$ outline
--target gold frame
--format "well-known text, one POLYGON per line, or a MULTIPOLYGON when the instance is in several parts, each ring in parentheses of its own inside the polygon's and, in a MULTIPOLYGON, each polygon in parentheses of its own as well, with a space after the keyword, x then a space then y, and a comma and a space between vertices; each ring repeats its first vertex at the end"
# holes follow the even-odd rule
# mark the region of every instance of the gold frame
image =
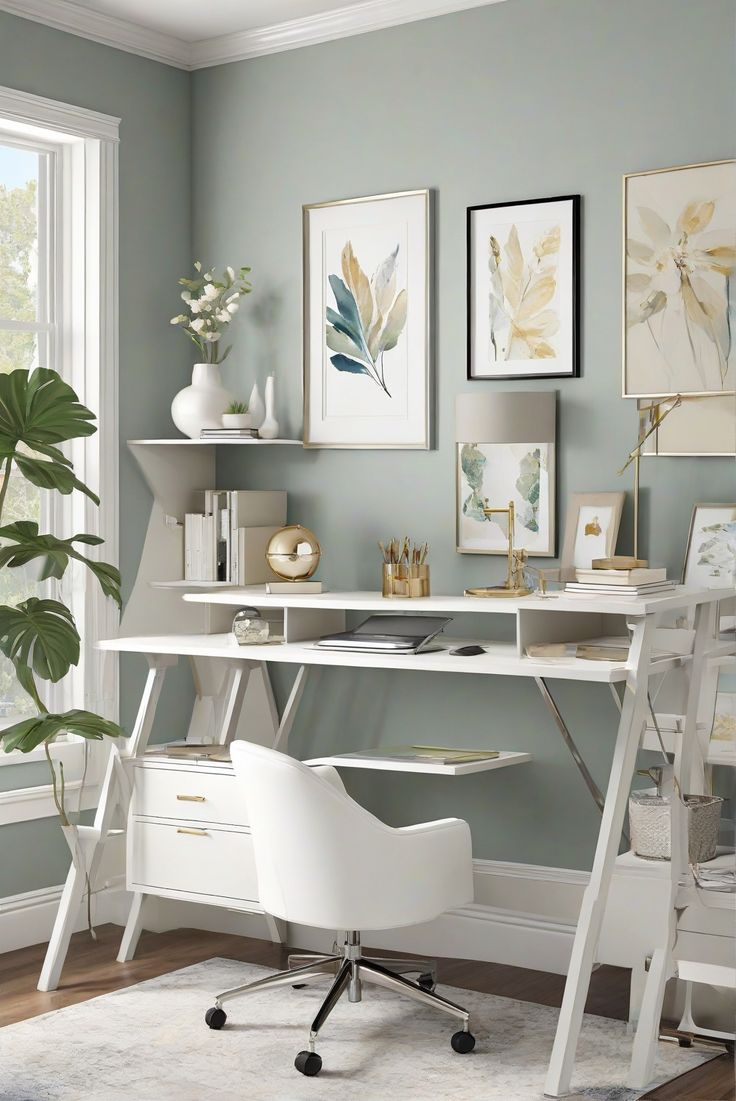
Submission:
POLYGON ((615 529, 615 534, 610 541, 610 551, 604 557, 610 557, 615 554, 626 495, 626 491, 572 492, 568 498, 559 568, 561 581, 574 580, 576 568, 573 561, 575 543, 581 507, 590 506, 613 507, 612 525, 615 529))
MULTIPOLYGON (((626 276, 627 272, 626 255, 626 244, 628 235, 627 212, 627 186, 630 179, 646 176, 657 175, 697 168, 715 167, 722 165, 736 164, 736 159, 726 159, 715 161, 673 166, 666 168, 649 170, 624 174, 622 178, 622 325, 622 385, 621 398, 632 400, 644 398, 655 398, 661 396, 661 392, 641 393, 627 393, 626 378, 627 330, 626 321, 626 276)), ((692 395, 707 396, 731 395, 736 390, 721 390, 719 391, 679 391, 683 397, 692 395)))
POLYGON ((406 450, 431 450, 433 442, 431 417, 433 400, 431 363, 433 358, 431 340, 432 328, 432 302, 431 293, 433 270, 431 246, 432 238, 433 193, 431 189, 425 188, 308 204, 302 205, 302 214, 303 348, 302 389, 303 421, 303 448, 308 449, 406 450), (425 381, 425 432, 423 442, 402 444, 352 443, 348 442, 316 443, 309 442, 309 353, 308 330, 310 310, 309 281, 307 277, 310 265, 308 221, 310 212, 314 210, 418 196, 423 196, 425 200, 425 227, 424 242, 426 258, 425 285, 425 341, 426 349, 424 375, 425 381))

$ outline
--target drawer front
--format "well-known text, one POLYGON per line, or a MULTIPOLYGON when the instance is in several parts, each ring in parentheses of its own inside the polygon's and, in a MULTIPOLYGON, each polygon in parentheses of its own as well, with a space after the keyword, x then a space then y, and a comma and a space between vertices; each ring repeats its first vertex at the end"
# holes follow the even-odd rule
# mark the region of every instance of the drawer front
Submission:
POLYGON ((134 820, 130 824, 128 859, 128 889, 157 888, 257 902, 258 898, 256 870, 250 834, 187 824, 176 824, 134 820))
POLYGON ((248 824, 243 796, 234 774, 216 775, 190 769, 164 769, 140 766, 134 768, 134 790, 132 814, 145 817, 168 818, 182 818, 192 821, 244 826, 248 824))

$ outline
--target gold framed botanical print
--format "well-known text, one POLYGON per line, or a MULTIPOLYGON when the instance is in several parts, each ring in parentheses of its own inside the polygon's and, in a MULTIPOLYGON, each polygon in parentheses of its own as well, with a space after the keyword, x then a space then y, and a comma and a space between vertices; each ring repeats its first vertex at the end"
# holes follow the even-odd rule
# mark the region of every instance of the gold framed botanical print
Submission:
POLYGON ((624 298, 623 364, 623 396, 634 398, 666 395, 725 394, 736 391, 736 343, 731 332, 729 282, 736 268, 736 161, 732 160, 628 174, 623 178, 624 298))

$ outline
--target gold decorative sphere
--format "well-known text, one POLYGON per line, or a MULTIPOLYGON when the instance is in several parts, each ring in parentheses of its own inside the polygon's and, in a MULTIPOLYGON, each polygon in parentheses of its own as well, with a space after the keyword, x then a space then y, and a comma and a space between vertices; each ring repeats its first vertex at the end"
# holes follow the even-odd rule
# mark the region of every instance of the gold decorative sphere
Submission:
POLYGON ((302 581, 312 576, 318 568, 321 555, 320 544, 312 531, 298 524, 294 524, 282 528, 272 536, 267 547, 266 558, 270 567, 275 574, 287 581, 302 581))

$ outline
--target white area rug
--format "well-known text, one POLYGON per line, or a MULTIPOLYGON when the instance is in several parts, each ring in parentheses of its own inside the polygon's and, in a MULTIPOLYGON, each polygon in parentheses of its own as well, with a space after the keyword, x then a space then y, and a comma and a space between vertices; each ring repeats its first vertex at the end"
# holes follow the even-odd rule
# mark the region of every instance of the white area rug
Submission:
MULTIPOLYGON (((557 1019, 557 1009, 448 987, 440 990, 469 1009, 477 1046, 471 1055, 458 1055, 450 1049, 453 1019, 374 986, 366 986, 361 1004, 341 1000, 323 1029, 317 1047, 324 1061, 320 1076, 306 1079, 293 1068, 294 1055, 306 1046, 309 1026, 330 980, 296 991, 287 986, 230 1002, 227 1027, 218 1032, 206 1028, 204 1014, 217 993, 263 976, 268 969, 224 959, 212 960, 0 1030, 0 1100, 9 1101, 332 1101, 540 1101, 557 1019)), ((640 1095, 623 1088, 631 1046, 622 1023, 595 1016, 585 1016, 573 1093, 578 1101, 632 1101, 640 1095)), ((704 1061, 702 1056, 664 1044, 657 1069, 662 1082, 704 1061)))

